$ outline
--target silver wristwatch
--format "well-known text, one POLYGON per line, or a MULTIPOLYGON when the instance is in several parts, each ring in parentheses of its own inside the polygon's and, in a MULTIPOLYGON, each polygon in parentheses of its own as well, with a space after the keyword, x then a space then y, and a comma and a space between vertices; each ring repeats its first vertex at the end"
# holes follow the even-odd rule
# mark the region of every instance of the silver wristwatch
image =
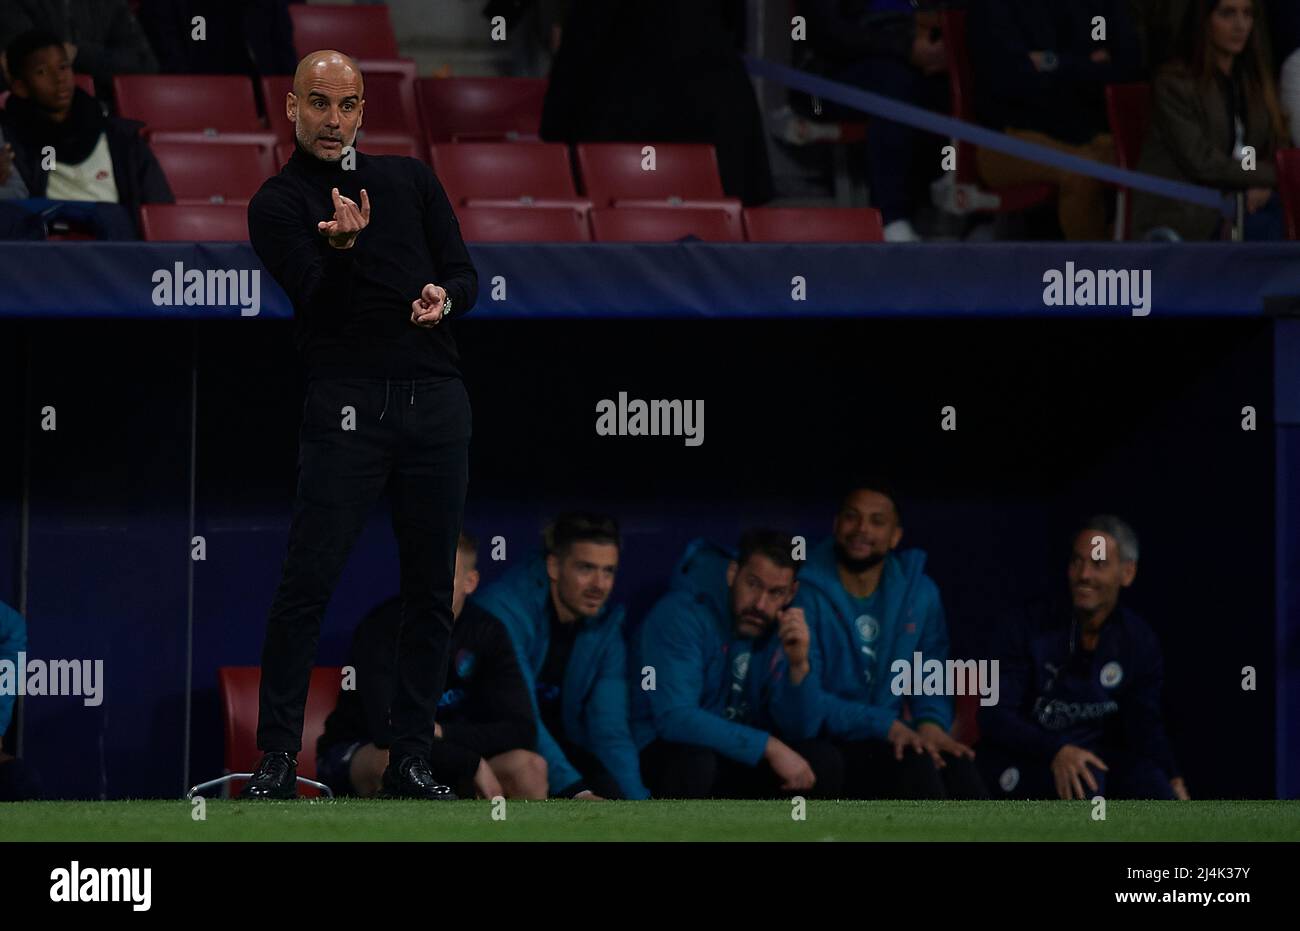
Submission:
POLYGON ((448 294, 444 299, 444 304, 442 313, 439 319, 440 321, 447 318, 451 314, 453 303, 452 298, 448 294))

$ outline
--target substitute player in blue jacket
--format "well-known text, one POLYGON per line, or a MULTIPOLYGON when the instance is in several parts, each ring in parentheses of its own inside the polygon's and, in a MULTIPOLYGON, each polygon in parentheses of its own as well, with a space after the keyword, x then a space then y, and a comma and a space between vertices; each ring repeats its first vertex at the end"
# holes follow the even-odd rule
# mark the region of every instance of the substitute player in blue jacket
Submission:
POLYGON ((572 512, 560 516, 545 530, 545 551, 509 571, 475 599, 480 606, 501 620, 509 631, 537 714, 537 749, 546 762, 550 795, 559 797, 644 799, 650 796, 640 777, 638 754, 630 733, 626 651, 622 631, 624 609, 609 604, 620 554, 618 525, 612 517, 572 512))
POLYGON ((856 483, 844 497, 833 523, 832 536, 810 549, 794 605, 805 614, 812 638, 812 666, 823 694, 823 734, 834 739, 845 760, 845 794, 859 798, 987 798, 973 762, 974 750, 950 736, 954 715, 952 695, 895 695, 891 668, 898 659, 911 664, 919 652, 925 660, 947 661, 949 644, 944 614, 936 585, 923 572, 925 554, 916 550, 895 553, 903 532, 898 497, 884 481, 869 479, 856 483), (905 722, 905 702, 912 721, 905 722))
POLYGON ((833 797, 840 791, 842 761, 829 741, 815 739, 820 723, 818 692, 809 659, 809 636, 805 622, 786 611, 796 592, 798 564, 792 557, 791 535, 769 530, 746 531, 735 555, 701 538, 692 542, 672 572, 670 591, 658 601, 641 626, 633 667, 633 734, 640 748, 643 778, 656 798, 770 797, 787 791, 833 797))
POLYGON ((1068 624, 1058 623, 1045 632, 1015 631, 1002 663, 1000 704, 981 710, 980 764, 997 797, 1082 799, 1094 796, 1168 799, 1189 797, 1166 735, 1161 711, 1162 657, 1159 642, 1149 625, 1118 602, 1121 590, 1132 584, 1137 571, 1138 541, 1131 527, 1114 515, 1092 517, 1075 536, 1068 571, 1073 610, 1068 624))

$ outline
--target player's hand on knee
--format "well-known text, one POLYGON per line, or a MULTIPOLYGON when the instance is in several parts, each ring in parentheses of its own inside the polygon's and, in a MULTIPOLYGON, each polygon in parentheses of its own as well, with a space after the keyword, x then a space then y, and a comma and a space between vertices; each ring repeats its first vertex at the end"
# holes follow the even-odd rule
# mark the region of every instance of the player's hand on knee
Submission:
POLYGON ((795 774, 781 788, 787 791, 806 791, 812 789, 816 782, 816 776, 810 764, 801 756, 795 753, 799 761, 795 774))
POLYGON ((1108 767, 1099 757, 1087 750, 1072 744, 1065 744, 1052 759, 1051 767, 1059 799, 1086 799, 1085 788, 1094 793, 1098 791, 1099 786, 1089 767, 1094 766, 1103 771, 1107 771, 1108 767))
POLYGON ((893 745, 895 759, 902 761, 905 751, 910 750, 916 753, 922 753, 927 750, 919 734, 900 720, 895 720, 885 738, 893 745))
POLYGON ((338 188, 333 188, 331 192, 335 210, 333 220, 318 222, 318 231, 327 237, 331 246, 338 249, 347 249, 353 246, 360 231, 368 225, 371 211, 367 190, 361 189, 361 205, 340 194, 338 188))
POLYGON ((956 740, 943 728, 937 724, 927 721, 918 726, 917 733, 937 767, 942 768, 947 765, 943 757, 944 753, 960 758, 974 759, 975 754, 972 748, 956 740))
POLYGON ((775 736, 769 736, 764 752, 763 758, 768 764, 779 781, 782 789, 794 791, 811 788, 815 781, 815 776, 810 766, 803 757, 775 736))

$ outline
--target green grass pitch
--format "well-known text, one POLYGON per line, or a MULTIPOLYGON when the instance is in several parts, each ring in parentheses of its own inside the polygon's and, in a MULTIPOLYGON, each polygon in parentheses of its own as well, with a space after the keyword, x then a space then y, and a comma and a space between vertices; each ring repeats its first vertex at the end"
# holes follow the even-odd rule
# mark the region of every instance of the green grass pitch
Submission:
POLYGON ((507 801, 504 820, 493 819, 493 805, 487 801, 429 802, 303 799, 279 802, 207 801, 200 821, 190 802, 159 800, 100 802, 53 801, 0 804, 0 841, 645 841, 1300 841, 1300 801, 1107 802, 1105 821, 1093 820, 1090 802, 1009 802, 807 801, 804 820, 795 820, 789 801, 647 801, 643 802, 507 801))

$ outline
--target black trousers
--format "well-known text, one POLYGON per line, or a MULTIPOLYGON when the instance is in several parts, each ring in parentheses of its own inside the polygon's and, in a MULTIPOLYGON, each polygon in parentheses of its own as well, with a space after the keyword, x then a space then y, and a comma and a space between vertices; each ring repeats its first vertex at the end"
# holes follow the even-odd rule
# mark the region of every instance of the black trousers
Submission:
MULTIPOLYGON (((1057 799, 1057 794, 1049 760, 1016 753, 986 739, 981 741, 977 754, 977 762, 996 799, 1057 799)), ((1086 796, 1090 798, 1095 794, 1108 798, 1173 800, 1174 796, 1167 772, 1154 760, 1109 746, 1088 746, 1089 750, 1096 754, 1109 768, 1106 772, 1091 766, 1090 770, 1099 787, 1094 794, 1081 779, 1086 796)))
POLYGON ((844 758, 845 776, 845 797, 857 799, 952 799, 956 800, 987 799, 988 794, 974 761, 943 753, 945 765, 942 769, 936 766, 929 754, 906 750, 901 760, 896 760, 893 747, 887 740, 863 740, 836 743, 844 758))
MULTIPOLYGON (((781 781, 765 760, 753 766, 736 761, 704 746, 656 740, 645 747, 640 756, 643 779, 655 798, 731 798, 750 799, 775 798, 796 794, 781 788, 781 781)), ((814 787, 802 795, 815 798, 836 798, 841 794, 843 779, 843 761, 836 747, 827 740, 814 739, 790 742, 789 746, 807 760, 817 778, 814 787)))
POLYGON ((455 559, 468 480, 468 448, 473 423, 467 392, 459 377, 416 380, 360 379, 313 379, 308 385, 301 430, 297 488, 289 541, 281 579, 269 616, 263 653, 257 745, 263 751, 299 752, 310 676, 316 657, 321 619, 351 549, 373 507, 387 486, 399 552, 402 622, 397 659, 397 686, 390 712, 393 737, 390 749, 394 763, 408 755, 430 756, 436 705, 444 687, 453 619, 451 606, 455 559))

